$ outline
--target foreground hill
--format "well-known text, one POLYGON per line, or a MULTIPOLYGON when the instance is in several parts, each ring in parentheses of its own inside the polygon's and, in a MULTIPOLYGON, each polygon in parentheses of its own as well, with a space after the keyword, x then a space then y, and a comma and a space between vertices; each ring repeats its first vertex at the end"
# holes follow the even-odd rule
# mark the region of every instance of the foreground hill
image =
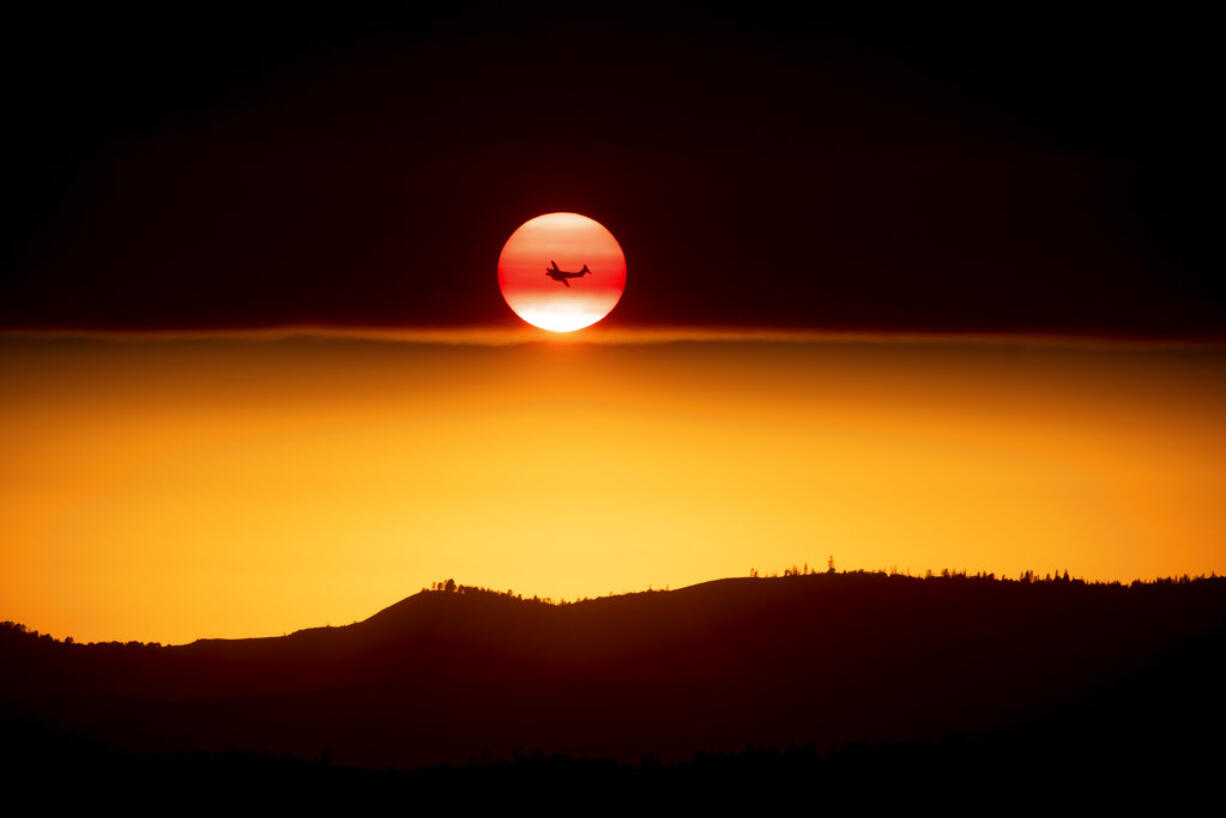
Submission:
POLYGON ((1058 582, 1025 583, 963 577, 922 579, 878 574, 825 574, 767 579, 728 579, 680 589, 553 605, 479 591, 421 592, 353 626, 307 630, 279 638, 205 641, 175 647, 64 644, 11 629, 0 630, 0 716, 53 725, 82 737, 136 752, 252 750, 314 758, 327 748, 335 762, 371 767, 424 765, 510 757, 518 749, 635 761, 647 753, 666 761, 745 747, 900 742, 959 733, 972 737, 1081 721, 1090 732, 1123 727, 1130 736, 1157 736, 1173 724, 1207 731, 1221 728, 1223 675, 1218 659, 1226 642, 1226 580, 1124 586, 1058 582))

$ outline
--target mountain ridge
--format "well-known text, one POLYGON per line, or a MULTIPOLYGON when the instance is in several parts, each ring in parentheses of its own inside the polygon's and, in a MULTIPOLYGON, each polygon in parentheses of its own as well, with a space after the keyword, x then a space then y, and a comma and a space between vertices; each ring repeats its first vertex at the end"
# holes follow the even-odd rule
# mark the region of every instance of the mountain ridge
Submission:
POLYGON ((1124 586, 1057 581, 1032 583, 959 576, 926 579, 880 574, 842 573, 716 580, 671 591, 650 591, 555 605, 472 588, 415 593, 350 626, 305 629, 282 637, 199 641, 177 646, 71 645, 8 632, 0 634, 0 658, 22 671, 0 679, 0 710, 56 723, 121 748, 150 752, 243 749, 314 756, 327 747, 341 764, 415 767, 477 756, 508 757, 517 747, 635 760, 647 752, 666 760, 760 745, 903 741, 958 732, 973 735, 1033 721, 1078 701, 1085 701, 1145 668, 1163 668, 1164 657, 1186 644, 1226 644, 1226 579, 1124 586))

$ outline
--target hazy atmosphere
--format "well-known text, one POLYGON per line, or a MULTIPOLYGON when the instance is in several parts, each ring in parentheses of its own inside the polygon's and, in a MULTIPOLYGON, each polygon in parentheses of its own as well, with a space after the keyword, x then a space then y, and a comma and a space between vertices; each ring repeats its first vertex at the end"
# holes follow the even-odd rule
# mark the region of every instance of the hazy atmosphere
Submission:
POLYGON ((945 9, 709 2, 187 3, 17 4, 0 27, 4 225, 0 232, 0 756, 9 802, 174 811, 274 804, 280 813, 389 814, 409 804, 429 812, 601 807, 782 816, 807 805, 854 815, 1005 804, 1066 811, 1194 814, 1226 764, 1226 246, 1221 240, 1221 34, 1210 10, 983 6, 945 9))
POLYGON ((0 446, 6 457, 0 492, 0 592, 6 616, 78 640, 136 639, 178 643, 204 636, 272 635, 314 625, 351 623, 441 578, 567 600, 808 565, 910 571, 964 569, 1014 575, 1028 569, 1112 580, 1225 571, 1226 353, 1219 347, 1010 340, 834 339, 663 341, 626 332, 558 345, 503 333, 445 333, 433 342, 332 337, 189 340, 7 338, 0 342, 0 446))

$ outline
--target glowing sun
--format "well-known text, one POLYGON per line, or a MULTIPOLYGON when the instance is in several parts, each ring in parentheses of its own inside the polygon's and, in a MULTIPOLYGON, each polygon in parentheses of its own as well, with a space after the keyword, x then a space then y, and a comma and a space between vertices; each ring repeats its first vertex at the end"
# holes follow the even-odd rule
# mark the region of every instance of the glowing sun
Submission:
POLYGON ((620 299, 625 287, 626 263, 622 249, 610 231, 595 220, 576 213, 557 212, 539 216, 524 223, 507 239, 498 261, 499 286, 506 302, 519 317, 532 325, 555 332, 569 332, 589 326, 607 316, 620 299))

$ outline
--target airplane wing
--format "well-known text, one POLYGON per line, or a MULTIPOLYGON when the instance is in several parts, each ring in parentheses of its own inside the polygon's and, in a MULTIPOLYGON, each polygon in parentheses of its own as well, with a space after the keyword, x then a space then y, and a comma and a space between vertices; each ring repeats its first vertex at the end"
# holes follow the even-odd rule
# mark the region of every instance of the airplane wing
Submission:
POLYGON ((567 288, 570 288, 569 282, 566 278, 562 278, 561 281, 567 288))

